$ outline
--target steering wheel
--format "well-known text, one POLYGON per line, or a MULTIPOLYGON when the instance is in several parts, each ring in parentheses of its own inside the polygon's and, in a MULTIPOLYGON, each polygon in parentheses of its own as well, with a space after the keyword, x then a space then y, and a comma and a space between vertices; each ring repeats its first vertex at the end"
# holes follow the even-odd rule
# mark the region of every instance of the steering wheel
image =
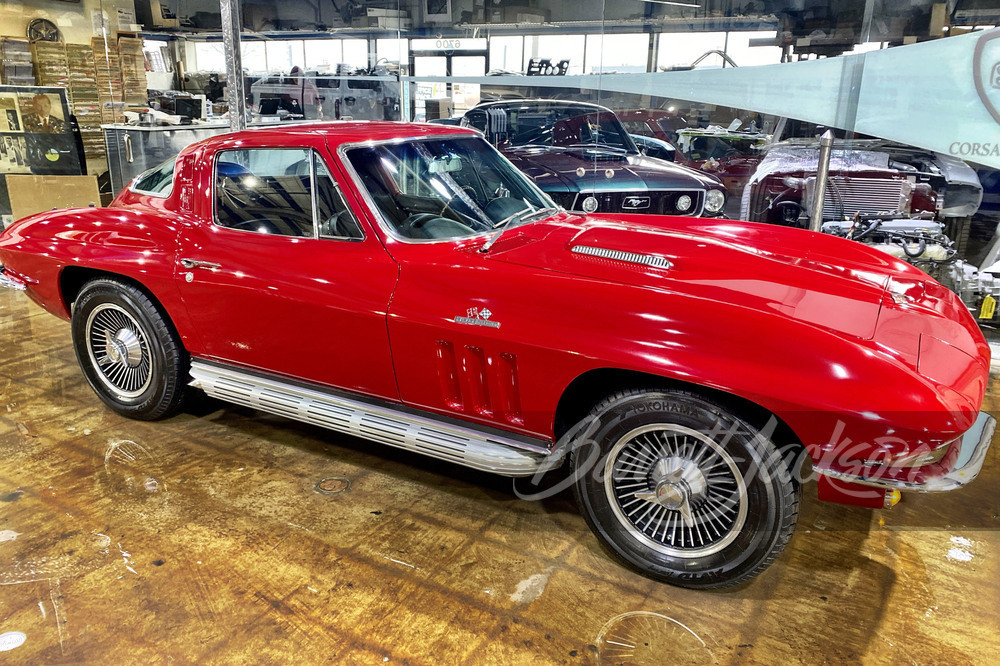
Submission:
POLYGON ((416 239, 425 238, 429 239, 457 237, 471 234, 475 231, 470 227, 460 222, 431 213, 416 213, 408 217, 399 228, 400 233, 406 237, 416 239))
POLYGON ((280 236, 305 236, 296 224, 290 224, 287 225, 291 233, 284 232, 274 221, 264 218, 244 220, 229 226, 230 228, 235 229, 260 233, 265 233, 280 236))
POLYGON ((523 201, 507 197, 498 197, 490 201, 483 210, 494 223, 497 223, 513 214, 525 209, 526 207, 523 201))
MULTIPOLYGON (((455 211, 452 205, 455 200, 460 198, 461 192, 455 192, 445 201, 440 213, 439 216, 444 217, 446 212, 450 209, 457 215, 462 215, 456 211, 455 211)), ((479 199, 479 195, 475 188, 469 185, 461 185, 461 191, 472 198, 475 201, 479 199)))
POLYGON ((426 224, 433 220, 440 219, 440 215, 432 213, 417 213, 409 216, 400 226, 399 230, 402 235, 409 238, 419 238, 423 236, 420 232, 426 224))

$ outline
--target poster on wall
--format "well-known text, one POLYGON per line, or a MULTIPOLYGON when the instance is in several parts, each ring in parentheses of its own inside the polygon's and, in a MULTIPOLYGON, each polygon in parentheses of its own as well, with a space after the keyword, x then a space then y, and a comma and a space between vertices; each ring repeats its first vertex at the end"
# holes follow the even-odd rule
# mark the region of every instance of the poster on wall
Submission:
POLYGON ((82 156, 82 144, 74 133, 65 89, 54 87, 0 86, 0 229, 12 222, 10 202, 6 180, 6 174, 61 175, 82 175, 85 163, 82 156))
POLYGON ((18 102, 16 96, 7 94, 8 95, 0 95, 0 132, 21 132, 21 122, 18 107, 18 102))
POLYGON ((65 90, 58 88, 0 86, 0 174, 71 175, 81 174, 83 165, 77 141, 72 130, 65 90))

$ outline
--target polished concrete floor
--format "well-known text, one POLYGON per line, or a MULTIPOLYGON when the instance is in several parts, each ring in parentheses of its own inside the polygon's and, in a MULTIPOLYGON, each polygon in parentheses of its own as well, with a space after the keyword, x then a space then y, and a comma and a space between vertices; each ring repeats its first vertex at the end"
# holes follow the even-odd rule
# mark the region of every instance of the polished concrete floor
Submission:
MULTIPOLYGON (((1000 650, 1000 456, 995 446, 980 478, 967 489, 942 496, 909 495, 891 512, 818 504, 814 486, 806 486, 798 530, 783 556, 761 577, 733 591, 696 592, 658 584, 621 568, 604 554, 566 495, 534 503, 517 499, 510 482, 206 399, 182 415, 160 423, 131 422, 109 412, 90 391, 77 368, 66 324, 44 313, 21 294, 0 291, 0 650, 25 635, 23 644, 0 654, 0 662, 218 663, 722 663, 994 663, 1000 650)), ((986 407, 1000 411, 1000 385, 994 383, 986 407)))

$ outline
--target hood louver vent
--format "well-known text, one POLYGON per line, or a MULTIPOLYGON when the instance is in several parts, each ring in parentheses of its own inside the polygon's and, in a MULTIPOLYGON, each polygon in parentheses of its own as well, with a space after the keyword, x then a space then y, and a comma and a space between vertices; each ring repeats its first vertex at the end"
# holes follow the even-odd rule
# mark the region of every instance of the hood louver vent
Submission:
POLYGON ((571 248, 571 252, 629 263, 667 269, 671 268, 671 262, 664 257, 609 249, 600 247, 582 245, 578 245, 571 248))

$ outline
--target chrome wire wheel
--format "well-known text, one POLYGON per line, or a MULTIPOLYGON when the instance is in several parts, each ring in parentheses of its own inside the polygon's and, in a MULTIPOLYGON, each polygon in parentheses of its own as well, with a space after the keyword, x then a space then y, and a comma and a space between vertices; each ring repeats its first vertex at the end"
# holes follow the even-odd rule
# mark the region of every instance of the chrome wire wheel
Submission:
POLYGON ((153 375, 150 349, 146 334, 134 316, 120 306, 112 303, 105 303, 97 306, 91 311, 86 321, 87 350, 98 379, 120 400, 138 399, 150 387, 153 375))
POLYGON ((747 490, 744 478, 732 456, 718 443, 700 432, 675 424, 650 424, 633 429, 620 438, 609 451, 604 464, 604 489, 611 508, 621 525, 636 539, 656 551, 672 557, 691 558, 710 555, 721 551, 738 537, 747 517, 747 490))

